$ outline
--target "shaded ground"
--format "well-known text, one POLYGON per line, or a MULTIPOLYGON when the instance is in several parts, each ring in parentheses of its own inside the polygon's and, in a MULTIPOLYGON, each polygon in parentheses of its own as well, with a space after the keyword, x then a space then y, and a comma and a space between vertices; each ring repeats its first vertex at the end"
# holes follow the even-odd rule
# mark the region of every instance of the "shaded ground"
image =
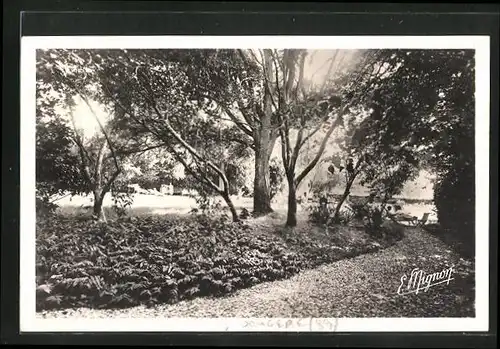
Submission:
POLYGON ((230 296, 221 298, 199 298, 170 305, 160 305, 149 308, 142 306, 119 310, 99 310, 83 308, 60 311, 38 313, 37 317, 77 318, 150 317, 341 317, 474 317, 474 267, 471 262, 462 259, 448 248, 443 242, 420 229, 407 227, 405 237, 393 246, 381 251, 335 262, 310 270, 304 271, 288 279, 260 284, 247 289, 241 290, 230 296), (449 266, 454 266, 454 278, 449 285, 444 284, 432 287, 426 292, 416 294, 396 295, 402 274, 409 274, 413 268, 419 268, 429 273, 438 272, 449 266))

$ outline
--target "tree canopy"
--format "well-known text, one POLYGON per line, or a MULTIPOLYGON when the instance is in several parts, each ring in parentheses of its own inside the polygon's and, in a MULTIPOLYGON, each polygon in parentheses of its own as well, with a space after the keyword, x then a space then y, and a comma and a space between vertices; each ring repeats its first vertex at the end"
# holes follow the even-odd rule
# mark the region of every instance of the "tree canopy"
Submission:
POLYGON ((271 211, 271 199, 280 187, 281 177, 286 178, 288 186, 288 225, 296 225, 296 191, 319 163, 328 162, 332 172, 345 174, 346 195, 354 181, 358 180, 387 198, 397 195, 404 184, 416 176, 422 167, 437 173, 439 183, 453 185, 455 177, 465 176, 473 183, 474 143, 474 52, 470 50, 396 50, 390 49, 360 50, 347 67, 343 67, 340 50, 333 51, 326 63, 327 71, 322 82, 318 83, 305 74, 306 61, 313 55, 307 50, 240 50, 236 49, 168 50, 111 49, 107 50, 39 50, 37 54, 37 179, 50 191, 93 192, 100 202, 116 181, 132 178, 124 173, 124 164, 141 169, 134 179, 157 187, 160 178, 176 181, 171 172, 176 165, 182 166, 190 186, 223 197, 236 221, 237 214, 230 197, 244 184, 243 161, 253 161, 254 214, 264 214, 271 211), (97 126, 90 136, 79 126, 75 116, 77 102, 87 108, 85 124, 91 121, 97 126), (283 172, 270 162, 275 145, 279 144, 283 172), (151 162, 150 157, 159 157, 164 160, 151 162))

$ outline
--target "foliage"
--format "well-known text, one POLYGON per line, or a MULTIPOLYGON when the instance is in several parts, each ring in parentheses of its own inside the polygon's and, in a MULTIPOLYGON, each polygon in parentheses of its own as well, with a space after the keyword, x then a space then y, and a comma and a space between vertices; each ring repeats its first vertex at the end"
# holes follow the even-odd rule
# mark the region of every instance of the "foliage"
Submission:
POLYGON ((374 206, 376 207, 368 207, 367 212, 367 214, 363 217, 364 219, 364 223, 366 230, 369 234, 376 234, 380 233, 381 227, 384 222, 383 212, 382 208, 378 207, 374 206))
POLYGON ((251 214, 248 209, 244 208, 243 208, 240 214, 240 219, 244 220, 247 219, 251 217, 251 214))
MULTIPOLYGON (((231 209, 233 219, 237 220, 229 194, 236 186, 237 173, 232 171, 232 186, 223 167, 235 156, 243 157, 248 144, 242 149, 239 142, 237 147, 234 140, 241 140, 239 132, 235 127, 222 121, 222 113, 219 105, 213 105, 204 95, 202 88, 207 75, 199 76, 195 65, 200 63, 200 69, 210 76, 216 75, 220 78, 225 71, 207 71, 201 67, 203 61, 211 68, 218 62, 227 62, 214 60, 214 56, 230 56, 232 51, 202 50, 99 50, 88 52, 76 52, 81 56, 92 63, 96 81, 101 87, 105 99, 116 106, 118 118, 117 122, 128 127, 132 133, 147 139, 152 139, 155 144, 163 145, 191 178, 211 194, 220 194, 231 209)), ((236 168, 229 166, 229 173, 236 168)))
POLYGON ((247 180, 245 171, 243 166, 239 166, 241 162, 247 158, 241 158, 238 162, 234 161, 229 163, 225 165, 225 173, 227 177, 229 184, 229 195, 238 195, 240 191, 244 186, 247 180))
POLYGON ((163 184, 171 184, 176 187, 185 189, 189 184, 184 174, 175 173, 179 166, 178 162, 172 156, 164 147, 160 147, 143 152, 139 152, 128 156, 124 165, 128 165, 128 172, 125 168, 125 176, 117 179, 117 185, 124 185, 134 183, 145 189, 155 189, 159 191, 163 184))
POLYGON ((47 217, 52 215, 55 214, 58 205, 50 201, 48 197, 46 196, 38 196, 37 194, 36 199, 36 212, 37 218, 40 217, 47 217))
POLYGON ((202 192, 198 194, 193 196, 195 199, 197 207, 192 213, 196 214, 200 213, 205 216, 213 216, 222 214, 225 215, 223 212, 223 207, 220 201, 215 197, 202 191, 202 192))
POLYGON ((306 268, 366 252, 371 250, 370 243, 360 242, 354 246, 350 240, 340 240, 339 235, 327 242, 321 233, 322 242, 314 234, 297 233, 284 238, 277 234, 261 232, 243 223, 230 223, 223 217, 215 219, 202 215, 195 218, 143 217, 105 223, 87 221, 77 221, 61 217, 37 223, 37 287, 37 309, 80 307, 96 307, 100 308, 127 307, 140 304, 174 303, 180 300, 203 296, 220 296, 262 282, 286 278, 306 268), (338 245, 350 247, 345 249, 339 249, 338 245))
MULTIPOLYGON (((439 220, 443 220, 445 225, 452 221, 449 217, 453 215, 457 226, 469 226, 473 220, 474 204, 473 179, 471 175, 474 171, 474 85, 475 81, 474 50, 368 50, 365 58, 374 60, 373 69, 385 71, 381 79, 373 79, 369 70, 361 74, 364 78, 363 89, 356 92, 372 90, 363 96, 364 104, 370 108, 371 114, 356 131, 356 139, 377 145, 372 154, 383 155, 392 152, 403 166, 397 171, 398 181, 405 180, 413 169, 423 166, 431 169, 437 176, 436 202, 441 207, 439 220), (454 215, 453 207, 464 207, 463 214, 454 215), (449 197, 453 202, 446 208, 445 197, 449 197), (453 197, 456 192, 462 192, 465 194, 453 197)), ((468 229, 471 237, 473 230, 468 229)), ((390 182, 380 184, 395 184, 390 182)))
POLYGON ((308 207, 309 213, 309 220, 311 223, 318 224, 325 224, 329 223, 330 219, 333 215, 333 210, 328 207, 319 204, 315 204, 308 207))
POLYGON ((112 208, 117 215, 118 218, 122 218, 126 216, 127 214, 127 209, 131 206, 133 202, 133 198, 131 194, 126 192, 112 192, 113 205, 112 208))
MULTIPOLYGON (((350 107, 350 113, 340 125, 340 132, 333 141, 338 150, 330 160, 337 176, 345 166, 339 167, 332 158, 354 158, 358 171, 354 174, 359 177, 359 184, 369 187, 374 195, 380 198, 383 202, 400 193, 404 183, 415 178, 421 168, 425 167, 438 175, 438 181, 446 181, 450 178, 457 178, 463 167, 473 168, 474 152, 474 72, 473 51, 463 50, 366 50, 361 54, 360 63, 352 72, 332 78, 332 83, 339 87, 343 94, 359 101, 358 105, 350 107)), ((472 193, 470 186, 458 206, 468 206, 467 213, 473 212, 472 193)), ((346 184, 346 195, 351 188, 346 184)), ((443 221, 447 220, 443 211, 443 221)), ((333 183, 334 175, 329 181, 333 183)), ((474 218, 463 218, 469 221, 474 218)))
MULTIPOLYGON (((119 125, 115 120, 114 106, 105 99, 103 92, 96 83, 95 73, 88 62, 76 53, 66 50, 37 50, 37 109, 37 125, 42 126, 45 121, 51 122, 49 133, 61 134, 65 142, 73 144, 73 152, 72 156, 65 155, 65 165, 71 160, 71 166, 67 166, 72 178, 66 181, 67 176, 60 176, 65 190, 88 193, 93 191, 95 196, 94 209, 97 219, 106 220, 102 208, 102 201, 119 175, 123 172, 121 165, 124 156, 129 154, 131 149, 136 147, 129 147, 129 142, 138 138, 130 136, 130 132, 125 125, 119 125), (93 130, 91 135, 86 133, 78 124, 75 114, 75 108, 79 103, 86 108, 86 113, 91 117, 90 124, 96 123, 98 129, 93 130), (107 120, 101 120, 104 115, 107 120)), ((47 149, 41 141, 37 146, 37 155, 42 159, 58 153, 52 149, 47 149)), ((87 126, 90 120, 84 120, 87 126)))
POLYGON ((321 225, 325 224, 330 225, 338 224, 345 225, 349 225, 354 217, 354 213, 349 210, 345 210, 341 211, 336 219, 334 215, 335 209, 329 205, 321 205, 321 198, 318 204, 311 205, 307 207, 309 214, 309 221, 314 224, 318 224, 321 225))
MULTIPOLYGON (((153 307, 149 310, 139 307, 114 311, 95 309, 67 309, 56 311, 44 311, 36 317, 64 319, 88 318, 147 317, 170 317, 209 318, 246 317, 261 318, 282 317, 284 313, 296 318, 312 317, 320 319, 329 318, 334 314, 337 318, 363 318, 432 317, 453 318, 474 317, 477 312, 475 308, 475 278, 474 258, 467 260, 462 259, 445 244, 421 230, 413 230, 397 246, 353 259, 342 260, 325 266, 319 269, 303 271, 291 280, 285 280, 257 286, 229 297, 217 299, 198 299, 194 307, 191 301, 171 306, 153 307), (448 284, 437 285, 426 292, 420 291, 418 295, 392 296, 401 285, 401 275, 409 275, 414 268, 419 266, 427 273, 434 273, 453 266, 453 280, 448 284), (352 294, 356 295, 356 301, 352 301, 352 294)), ((270 321, 275 328, 285 328, 285 321, 270 321)), ((324 327, 334 325, 332 321, 315 323, 324 327)), ((267 319, 253 322, 270 325, 267 319)), ((344 233, 340 229, 335 235, 344 233)))
POLYGON ((361 220, 369 214, 369 209, 367 206, 366 202, 358 202, 354 203, 350 203, 352 204, 350 206, 353 212, 353 218, 356 219, 361 220))
POLYGON ((339 223, 343 225, 347 225, 352 222, 352 221, 354 218, 354 213, 350 210, 343 210, 345 211, 340 211, 338 217, 335 219, 337 219, 337 223, 339 223))
POLYGON ((475 176, 473 167, 466 167, 464 168, 456 168, 445 176, 441 177, 435 187, 434 200, 441 228, 452 232, 455 238, 467 246, 469 251, 474 251, 475 241, 475 237, 474 233, 475 227, 475 204, 474 200, 475 194, 475 189, 474 180, 475 176))
POLYGON ((63 120, 55 119, 43 120, 41 118, 37 120, 36 131, 36 168, 37 196, 42 197, 49 197, 55 194, 61 194, 69 190, 73 194, 86 193, 89 189, 88 184, 83 178, 80 172, 80 163, 72 139, 72 133, 70 128, 63 120))
POLYGON ((270 176, 269 175, 270 181, 270 197, 271 201, 283 188, 284 178, 284 173, 282 167, 274 157, 271 161, 269 168, 270 176))

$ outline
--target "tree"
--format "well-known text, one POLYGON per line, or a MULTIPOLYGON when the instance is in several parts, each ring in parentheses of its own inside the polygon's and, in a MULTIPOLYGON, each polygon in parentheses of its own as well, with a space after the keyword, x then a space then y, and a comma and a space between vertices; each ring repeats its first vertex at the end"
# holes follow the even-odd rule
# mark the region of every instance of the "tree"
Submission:
POLYGON ((274 114, 281 145, 282 160, 288 185, 288 201, 287 226, 296 226, 297 201, 296 192, 298 187, 304 179, 319 162, 323 154, 329 138, 337 127, 343 122, 344 116, 348 114, 355 101, 351 96, 343 94, 340 88, 334 84, 330 84, 328 80, 334 71, 338 52, 330 59, 325 81, 318 89, 313 86, 307 86, 304 79, 304 69, 307 54, 307 50, 263 50, 263 63, 265 74, 265 95, 267 99, 267 108, 274 114), (321 134, 320 130, 324 132, 313 157, 298 174, 296 168, 301 151, 308 142, 316 135, 321 134), (295 141, 292 146, 292 133, 294 133, 295 141))
POLYGON ((86 184, 83 180, 79 172, 79 159, 73 148, 71 129, 63 121, 56 119, 43 120, 42 118, 37 118, 36 133, 36 183, 37 211, 47 213, 56 207, 53 203, 53 195, 61 195, 68 191, 72 194, 84 193, 86 189, 86 184))
MULTIPOLYGON (((344 174, 345 190, 336 206, 334 215, 337 219, 341 208, 355 180, 370 187, 381 197, 383 202, 399 193, 404 183, 414 177, 422 166, 432 167, 443 180, 450 174, 468 172, 460 170, 467 164, 470 170, 473 157, 473 105, 473 72, 470 52, 447 50, 367 50, 362 53, 361 64, 348 75, 338 77, 335 82, 345 94, 355 97, 357 103, 339 126, 340 135, 336 134, 330 147, 338 149, 334 155, 324 160, 333 161, 332 170, 337 175, 344 174)), ((471 183, 471 175, 464 175, 461 183, 471 183)), ((336 178, 328 182, 339 182, 336 178)), ((441 205, 449 201, 441 200, 441 205)), ((470 191, 465 190, 470 198, 470 191)))
POLYGON ((234 135, 231 140, 253 150, 255 155, 254 170, 254 182, 253 209, 255 215, 262 215, 272 212, 271 203, 271 191, 269 163, 271 155, 278 137, 278 132, 273 126, 273 112, 269 104, 269 95, 265 92, 264 83, 264 72, 261 63, 253 50, 198 50, 189 52, 190 59, 185 62, 187 69, 185 70, 192 95, 197 97, 201 108, 209 115, 217 119, 224 118, 232 122, 239 133, 234 135))
POLYGON ((379 79, 366 74, 361 79, 361 86, 369 87, 372 93, 360 99, 363 104, 371 108, 372 114, 366 124, 360 130, 357 137, 369 143, 378 144, 374 154, 393 154, 392 158, 399 158, 415 168, 419 166, 425 167, 437 174, 437 183, 435 189, 435 201, 438 211, 438 218, 444 227, 451 229, 472 240, 474 217, 474 92, 474 50, 375 50, 370 53, 385 72, 379 79), (378 134, 372 130, 379 130, 378 134))
MULTIPOLYGON (((283 65, 278 62, 278 50, 274 59, 269 59, 269 50, 203 50, 189 51, 182 60, 187 82, 186 88, 193 97, 198 99, 199 105, 205 113, 216 119, 224 119, 233 123, 235 129, 240 132, 230 139, 253 150, 255 158, 254 167, 254 215, 262 215, 272 211, 271 204, 274 189, 271 182, 270 159, 277 140, 280 136, 280 124, 277 111, 278 105, 277 95, 278 89, 273 88, 275 81, 273 66, 277 69, 276 74, 282 79, 283 65)), ((330 61, 330 70, 341 62, 341 57, 334 56, 330 61)), ((304 76, 301 83, 306 85, 304 76)))
POLYGON ((215 113, 205 106, 199 96, 194 96, 187 77, 186 69, 190 69, 186 63, 190 58, 190 52, 155 50, 94 50, 89 53, 77 52, 93 61, 91 66, 97 81, 103 91, 103 98, 117 106, 119 123, 126 124, 129 130, 140 137, 153 139, 155 143, 166 148, 184 168, 187 174, 211 192, 221 195, 230 209, 234 221, 238 221, 238 215, 230 197, 230 187, 225 168, 234 151, 234 128, 226 123, 220 118, 213 118, 206 112, 215 113))
MULTIPOLYGON (((102 206, 105 197, 118 177, 123 171, 120 161, 123 157, 143 150, 138 150, 134 140, 128 137, 126 129, 120 129, 113 119, 114 106, 107 103, 102 97, 102 92, 95 83, 90 66, 85 64, 85 58, 93 56, 87 55, 83 58, 71 51, 65 50, 38 50, 37 55, 37 117, 40 123, 45 118, 53 121, 49 125, 52 133, 59 133, 72 142, 77 156, 68 157, 74 166, 78 158, 78 168, 73 168, 71 174, 77 178, 72 181, 66 181, 66 189, 75 192, 75 182, 78 183, 77 192, 92 192, 94 196, 94 204, 93 213, 95 218, 100 221, 107 221, 102 206), (86 107, 85 114, 91 116, 82 121, 84 125, 94 122, 98 128, 90 135, 85 135, 82 127, 77 125, 77 121, 75 117, 75 108, 78 103, 86 107), (62 124, 66 125, 64 129, 55 127, 62 124), (95 108, 100 105, 101 116, 95 108), (100 120, 103 115, 106 120, 100 120)), ((38 152, 46 152, 39 144, 38 152)), ((43 154, 40 159, 44 158, 43 154)))
POLYGON ((345 185, 343 193, 336 205, 333 217, 334 221, 338 221, 342 206, 349 195, 356 180, 360 185, 369 187, 373 197, 381 197, 382 209, 390 198, 400 193, 405 183, 416 177, 420 169, 416 153, 396 143, 385 128, 381 128, 374 117, 378 111, 370 110, 372 112, 358 111, 356 121, 350 119, 341 126, 343 137, 335 139, 339 152, 330 158, 334 158, 335 168, 339 176, 343 176, 345 185))

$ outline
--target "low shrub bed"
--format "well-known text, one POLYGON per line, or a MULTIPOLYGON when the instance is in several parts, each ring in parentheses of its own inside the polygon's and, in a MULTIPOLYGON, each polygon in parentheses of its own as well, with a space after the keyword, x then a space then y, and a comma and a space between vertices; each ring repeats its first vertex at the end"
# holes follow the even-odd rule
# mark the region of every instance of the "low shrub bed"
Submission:
POLYGON ((376 250, 394 242, 386 238, 377 240, 371 237, 351 241, 342 234, 334 232, 327 238, 324 234, 307 231, 296 231, 291 235, 260 231, 244 223, 232 223, 223 219, 212 219, 200 216, 195 219, 188 217, 149 216, 103 224, 90 221, 79 221, 70 218, 54 217, 37 224, 36 262, 37 274, 37 311, 75 307, 122 308, 141 304, 172 303, 185 299, 203 296, 221 296, 258 283, 286 278, 306 268, 376 250))

